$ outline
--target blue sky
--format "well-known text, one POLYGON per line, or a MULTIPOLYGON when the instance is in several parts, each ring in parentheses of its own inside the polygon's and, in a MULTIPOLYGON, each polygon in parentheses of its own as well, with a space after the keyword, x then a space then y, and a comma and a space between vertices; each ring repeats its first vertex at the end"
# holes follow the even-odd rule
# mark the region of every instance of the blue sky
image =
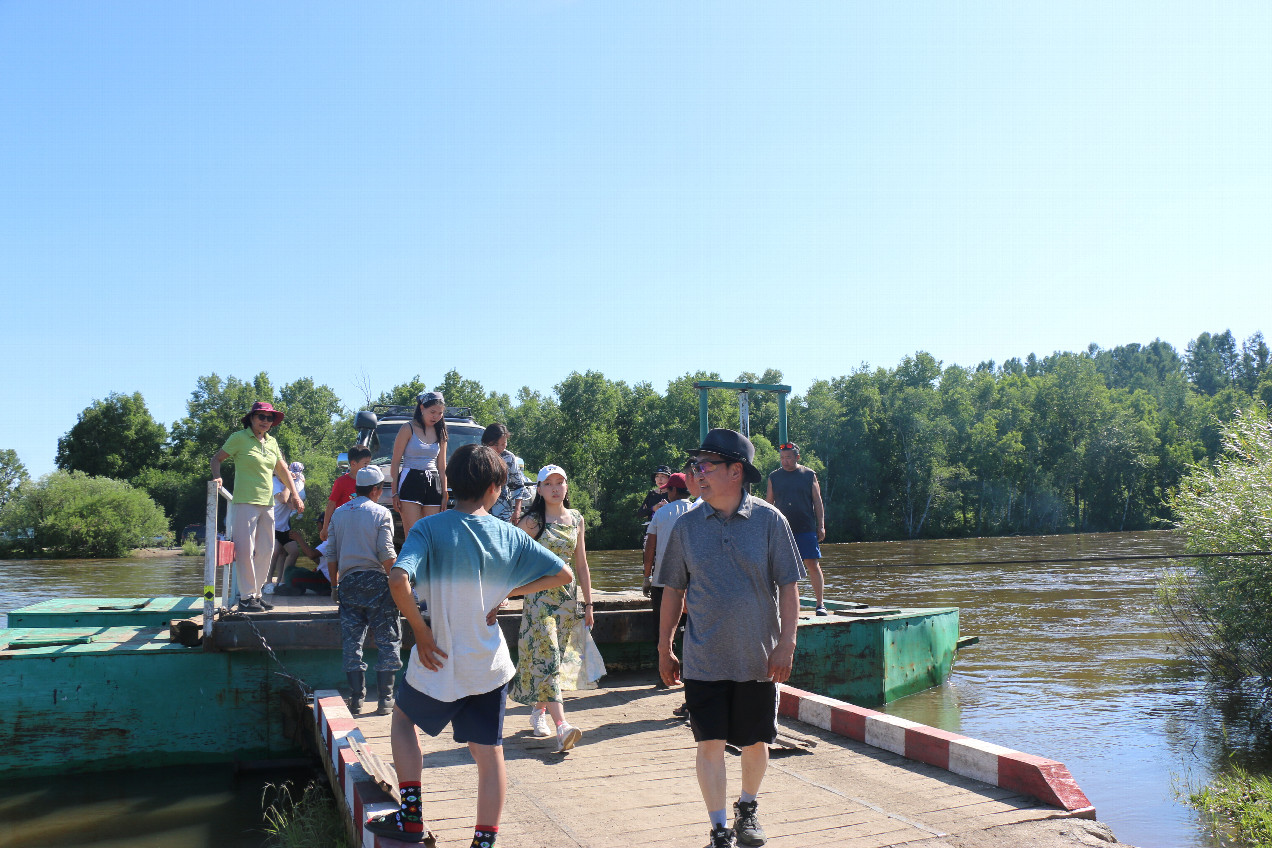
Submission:
POLYGON ((797 391, 866 363, 890 367, 920 348, 951 364, 1164 339, 1181 348, 1200 332, 1231 329, 1239 340, 1267 326, 1272 204, 1269 7, 1261 3, 564 3, 56 3, 0 1, 0 280, 6 323, 0 342, 0 448, 13 447, 34 475, 51 471, 57 441, 84 407, 112 392, 141 392, 162 423, 180 417, 198 376, 270 374, 276 386, 309 375, 356 407, 363 370, 377 392, 418 374, 432 383, 451 367, 497 391, 547 390, 574 369, 656 386, 697 368, 725 376, 777 367, 797 391))

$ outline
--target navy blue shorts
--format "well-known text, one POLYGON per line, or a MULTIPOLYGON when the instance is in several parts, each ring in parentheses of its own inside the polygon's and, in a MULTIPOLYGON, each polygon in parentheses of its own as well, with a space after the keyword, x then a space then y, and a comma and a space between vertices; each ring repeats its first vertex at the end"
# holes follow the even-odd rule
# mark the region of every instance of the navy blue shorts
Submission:
POLYGON ((771 744, 777 740, 778 689, 776 683, 769 681, 706 681, 686 679, 684 683, 685 700, 688 707, 691 727, 695 741, 723 740, 740 748, 763 742, 771 744))
POLYGON ((396 704, 413 723, 427 734, 436 737, 450 724, 455 742, 497 746, 502 745, 506 685, 483 694, 468 696, 452 702, 440 701, 414 689, 403 679, 398 688, 396 704))
POLYGON ((820 560, 822 557, 818 541, 818 533, 814 531, 793 534, 801 559, 806 560, 820 560))

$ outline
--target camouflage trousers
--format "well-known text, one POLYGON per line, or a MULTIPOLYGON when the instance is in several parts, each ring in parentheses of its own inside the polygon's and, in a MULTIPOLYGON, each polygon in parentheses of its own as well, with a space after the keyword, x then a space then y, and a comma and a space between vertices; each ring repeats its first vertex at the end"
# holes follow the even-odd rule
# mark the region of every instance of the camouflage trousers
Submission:
POLYGON ((365 671, 367 666, 363 659, 363 645, 369 628, 372 632, 378 653, 377 671, 395 671, 401 667, 401 629, 398 609, 390 593, 387 576, 383 572, 371 571, 356 571, 346 576, 340 574, 338 584, 343 660, 343 667, 346 672, 365 671))

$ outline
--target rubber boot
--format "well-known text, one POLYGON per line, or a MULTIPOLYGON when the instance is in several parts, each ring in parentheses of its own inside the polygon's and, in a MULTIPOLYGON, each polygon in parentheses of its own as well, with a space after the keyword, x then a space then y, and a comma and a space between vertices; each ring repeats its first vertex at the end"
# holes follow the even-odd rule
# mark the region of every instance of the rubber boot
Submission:
POLYGON ((352 714, 360 714, 362 710, 366 691, 364 675, 362 671, 351 671, 346 673, 351 690, 350 710, 352 714))
POLYGON ((377 715, 384 716, 388 715, 392 712, 394 705, 393 688, 396 675, 396 671, 377 671, 377 680, 379 691, 379 699, 377 715))

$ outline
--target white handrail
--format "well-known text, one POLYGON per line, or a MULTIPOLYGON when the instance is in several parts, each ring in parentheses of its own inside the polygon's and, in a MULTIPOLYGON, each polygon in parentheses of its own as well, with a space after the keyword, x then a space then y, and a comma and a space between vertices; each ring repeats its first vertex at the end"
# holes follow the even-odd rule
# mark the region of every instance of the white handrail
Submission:
POLYGON ((218 496, 232 502, 232 493, 214 481, 208 480, 207 487, 205 522, 205 576, 203 592, 204 605, 203 620, 203 630, 205 640, 211 636, 214 626, 218 550, 217 521, 219 505, 218 496))

